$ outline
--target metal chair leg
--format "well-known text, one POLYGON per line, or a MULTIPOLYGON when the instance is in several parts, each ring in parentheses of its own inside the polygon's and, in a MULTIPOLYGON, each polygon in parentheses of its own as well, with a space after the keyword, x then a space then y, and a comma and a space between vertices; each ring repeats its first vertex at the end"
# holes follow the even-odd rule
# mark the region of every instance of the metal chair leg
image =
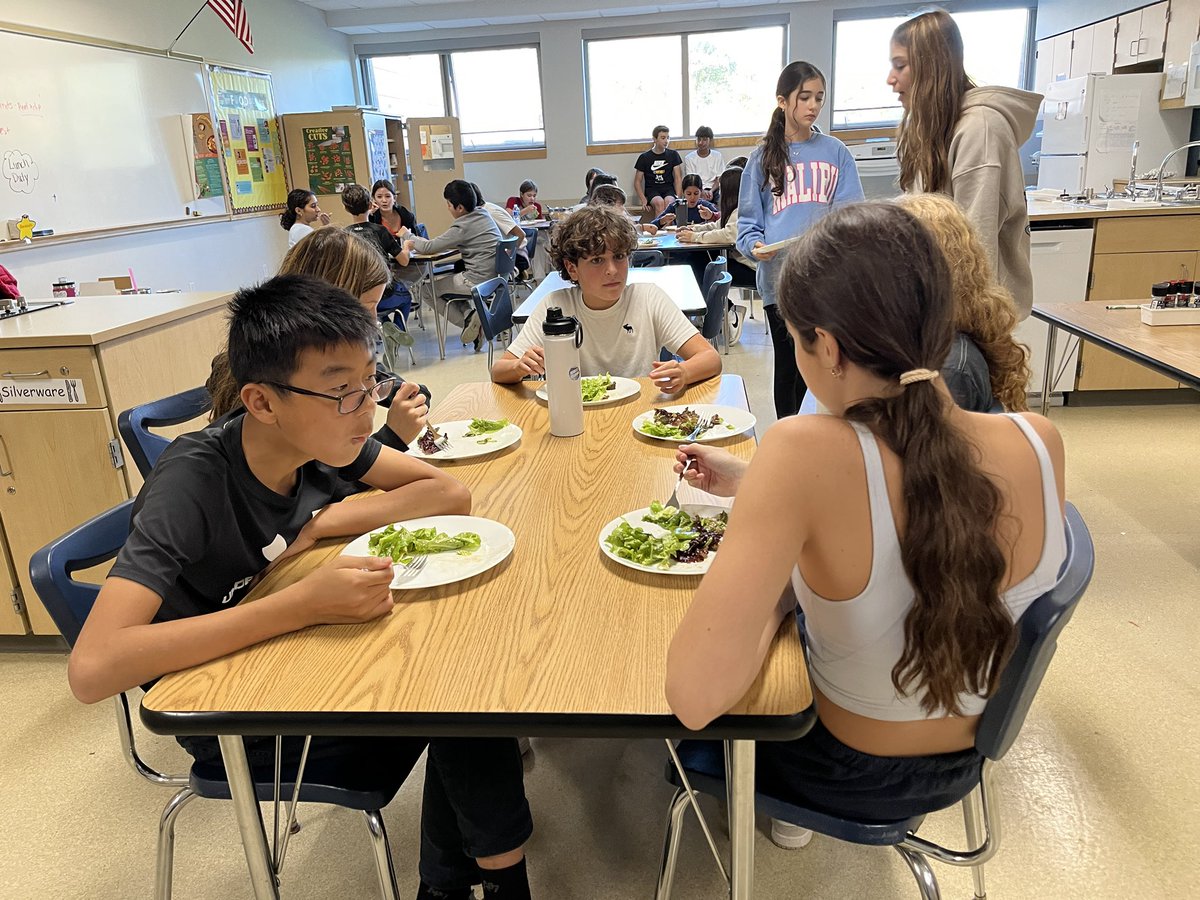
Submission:
POLYGON ((673 882, 678 860, 678 855, 682 834, 683 821, 689 802, 686 790, 680 788, 676 793, 670 805, 658 883, 655 896, 656 900, 670 900, 673 888, 673 882))
POLYGON ((381 896, 386 900, 398 900, 398 888, 388 840, 382 816, 379 810, 364 811, 364 812, 375 858, 381 896))
POLYGON ((935 875, 924 855, 920 853, 895 844, 894 849, 902 856, 916 880, 922 900, 940 900, 940 892, 935 875))
MULTIPOLYGON (((972 851, 983 844, 983 834, 981 829, 982 809, 980 794, 980 789, 977 787, 963 799, 962 804, 966 833, 969 846, 972 851)), ((984 865, 980 864, 971 867, 974 885, 974 894, 975 900, 986 900, 986 891, 984 865)))
POLYGON ((166 805, 160 818, 158 838, 155 895, 156 900, 170 900, 172 889, 173 861, 175 821, 182 810, 196 795, 190 788, 186 787, 175 794, 166 805))

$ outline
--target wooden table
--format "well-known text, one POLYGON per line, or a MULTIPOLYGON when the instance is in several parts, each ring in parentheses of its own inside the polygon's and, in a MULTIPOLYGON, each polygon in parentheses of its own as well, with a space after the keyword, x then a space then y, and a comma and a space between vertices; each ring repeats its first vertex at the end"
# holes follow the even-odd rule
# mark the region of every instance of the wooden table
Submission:
MULTIPOLYGON (((1149 326, 1142 323, 1138 309, 1106 309, 1103 303, 1095 301, 1082 303, 1052 304, 1034 304, 1032 316, 1048 323, 1047 353, 1053 355, 1059 329, 1068 332, 1160 373, 1196 390, 1200 390, 1200 326, 1149 326)), ((1050 392, 1049 385, 1051 367, 1046 366, 1042 387, 1042 415, 1048 414, 1050 392)))
MULTIPOLYGON (((637 435, 630 426, 633 417, 654 403, 719 403, 747 408, 744 382, 733 375, 690 387, 681 398, 663 397, 643 378, 640 397, 585 411, 586 433, 574 439, 550 436, 547 409, 526 385, 463 384, 452 390, 430 415, 433 422, 475 417, 507 417, 525 431, 519 444, 486 458, 446 464, 473 492, 475 513, 507 524, 517 536, 515 552, 495 569, 456 585, 396 595, 402 601, 386 618, 362 625, 314 627, 277 638, 160 680, 142 701, 144 724, 160 734, 219 734, 257 898, 276 898, 266 841, 241 742, 241 734, 555 735, 577 737, 695 737, 671 715, 664 696, 666 650, 699 579, 637 572, 608 560, 597 547, 599 530, 608 520, 671 493, 674 445, 637 435)), ((752 879, 754 739, 792 739, 805 733, 813 722, 812 699, 795 621, 789 616, 776 638, 761 675, 739 705, 701 734, 730 740, 734 898, 749 899, 752 879)), ((337 555, 346 542, 327 542, 279 567, 244 602, 277 590, 337 555)), ((753 436, 738 436, 721 443, 745 459, 754 452, 753 436)))
MULTIPOLYGON (((652 283, 663 289, 686 315, 702 315, 707 310, 693 271, 690 266, 675 266, 630 268, 628 274, 628 284, 652 283)), ((520 324, 526 322, 533 311, 545 296, 555 291, 574 286, 557 272, 550 272, 513 314, 513 322, 520 324)))

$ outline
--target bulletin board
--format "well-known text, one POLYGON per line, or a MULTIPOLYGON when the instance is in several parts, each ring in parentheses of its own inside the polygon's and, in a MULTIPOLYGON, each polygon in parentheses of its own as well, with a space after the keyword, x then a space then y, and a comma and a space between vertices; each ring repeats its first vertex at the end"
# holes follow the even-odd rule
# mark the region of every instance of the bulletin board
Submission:
POLYGON ((230 210, 234 215, 282 209, 286 205, 287 184, 280 133, 273 102, 271 77, 267 74, 210 66, 213 107, 216 113, 216 127, 224 171, 230 210))

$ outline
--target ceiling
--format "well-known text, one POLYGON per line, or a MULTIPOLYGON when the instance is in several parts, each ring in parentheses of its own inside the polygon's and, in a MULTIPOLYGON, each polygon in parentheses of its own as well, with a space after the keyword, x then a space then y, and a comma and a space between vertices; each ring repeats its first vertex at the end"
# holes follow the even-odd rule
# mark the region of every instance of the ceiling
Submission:
POLYGON ((661 0, 649 5, 631 5, 630 0, 525 0, 518 5, 509 0, 299 0, 307 5, 325 11, 329 28, 351 35, 387 34, 497 25, 530 24, 551 21, 603 18, 724 8, 778 6, 780 0, 661 0))

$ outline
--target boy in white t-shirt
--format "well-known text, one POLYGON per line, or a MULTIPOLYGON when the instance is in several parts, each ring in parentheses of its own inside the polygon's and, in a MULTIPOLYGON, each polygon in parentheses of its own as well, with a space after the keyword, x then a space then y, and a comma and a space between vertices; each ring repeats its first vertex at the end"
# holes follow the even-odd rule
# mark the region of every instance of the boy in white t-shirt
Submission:
POLYGON ((560 307, 565 315, 577 318, 583 326, 583 341, 580 351, 581 371, 586 375, 607 373, 630 378, 649 376, 664 393, 677 393, 688 385, 721 373, 721 356, 687 319, 669 295, 653 284, 627 284, 630 253, 638 246, 633 226, 621 212, 605 206, 588 206, 569 215, 556 229, 550 256, 561 275, 576 286, 551 293, 534 310, 518 336, 491 369, 494 383, 517 383, 527 376, 545 375, 542 325, 549 307, 560 307), (660 349, 665 348, 683 360, 659 361, 660 349))
POLYGON ((724 156, 712 147, 714 136, 713 130, 707 126, 700 126, 695 133, 697 149, 685 156, 683 162, 683 175, 696 174, 700 176, 703 184, 702 198, 712 202, 718 179, 725 168, 724 156))

